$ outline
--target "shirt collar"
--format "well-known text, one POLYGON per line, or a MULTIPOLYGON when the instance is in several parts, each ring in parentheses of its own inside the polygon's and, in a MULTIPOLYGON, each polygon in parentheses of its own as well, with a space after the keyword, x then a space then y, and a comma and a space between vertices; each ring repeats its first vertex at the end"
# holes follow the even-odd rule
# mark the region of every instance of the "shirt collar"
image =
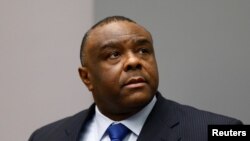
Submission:
POLYGON ((106 130, 110 125, 110 124, 115 123, 121 123, 125 125, 128 128, 135 134, 136 134, 138 137, 146 120, 149 114, 153 108, 156 102, 156 96, 154 96, 150 103, 145 106, 144 108, 134 115, 130 117, 127 119, 120 121, 114 121, 110 119, 104 115, 100 112, 97 106, 95 106, 95 109, 96 113, 94 119, 94 123, 95 121, 97 126, 98 132, 98 139, 100 140, 103 136, 104 135, 106 130))
POLYGON ((98 140, 102 140, 101 139, 106 131, 106 130, 114 121, 110 119, 104 115, 100 112, 97 106, 95 106, 95 111, 96 111, 94 119, 94 121, 96 124, 97 129, 96 127, 97 130, 98 128, 97 132, 98 140))
POLYGON ((150 103, 147 105, 140 111, 134 115, 130 117, 129 118, 122 121, 120 122, 122 123, 129 128, 132 132, 138 136, 139 136, 139 135, 144 124, 149 114, 153 108, 156 102, 156 97, 154 96, 150 103))

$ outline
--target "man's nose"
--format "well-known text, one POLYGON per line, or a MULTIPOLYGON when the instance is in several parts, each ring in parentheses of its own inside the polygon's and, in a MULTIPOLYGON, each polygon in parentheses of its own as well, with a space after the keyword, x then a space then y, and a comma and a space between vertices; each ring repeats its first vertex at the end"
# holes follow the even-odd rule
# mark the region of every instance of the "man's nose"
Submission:
POLYGON ((140 70, 142 68, 141 59, 136 54, 132 53, 128 53, 126 56, 125 64, 124 65, 124 69, 125 71, 136 70, 140 70))

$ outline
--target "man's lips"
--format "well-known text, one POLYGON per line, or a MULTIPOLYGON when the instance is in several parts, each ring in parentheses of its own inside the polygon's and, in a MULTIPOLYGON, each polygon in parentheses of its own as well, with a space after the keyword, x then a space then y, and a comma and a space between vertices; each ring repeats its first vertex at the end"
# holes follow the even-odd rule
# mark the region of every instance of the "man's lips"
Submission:
POLYGON ((131 88, 136 88, 141 87, 145 85, 146 81, 142 76, 135 76, 130 78, 125 82, 126 83, 122 86, 126 87, 131 88))

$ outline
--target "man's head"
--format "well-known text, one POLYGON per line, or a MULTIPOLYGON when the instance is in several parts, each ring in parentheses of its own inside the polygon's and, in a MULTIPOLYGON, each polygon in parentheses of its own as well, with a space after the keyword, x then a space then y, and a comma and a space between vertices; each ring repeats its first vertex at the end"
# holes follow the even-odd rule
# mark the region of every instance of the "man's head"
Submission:
POLYGON ((114 16, 106 18, 95 25, 86 33, 81 46, 81 59, 82 67, 78 69, 80 76, 87 88, 92 92, 95 103, 103 114, 114 120, 121 120, 130 116, 142 109, 145 105, 149 103, 157 91, 158 85, 158 73, 156 61, 154 53, 153 42, 151 35, 147 30, 133 21, 127 18, 119 16, 114 16))

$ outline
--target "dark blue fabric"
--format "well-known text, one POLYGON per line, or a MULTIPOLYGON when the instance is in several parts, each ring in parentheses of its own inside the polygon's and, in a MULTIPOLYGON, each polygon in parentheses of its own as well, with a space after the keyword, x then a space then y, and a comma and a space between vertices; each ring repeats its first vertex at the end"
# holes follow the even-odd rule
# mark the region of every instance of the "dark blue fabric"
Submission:
MULTIPOLYGON (((166 99, 162 97, 160 93, 157 93, 157 101, 153 109, 147 119, 137 139, 137 141, 196 141, 207 141, 208 134, 207 129, 207 125, 219 125, 224 124, 228 125, 237 124, 242 124, 242 122, 236 119, 227 117, 209 112, 202 111, 188 106, 182 105, 172 101, 166 99)), ((80 141, 80 137, 84 131, 85 133, 88 127, 88 123, 93 117, 95 113, 95 105, 93 104, 89 109, 81 112, 75 115, 61 120, 48 125, 37 130, 33 133, 29 139, 29 141, 80 141)))
POLYGON ((123 139, 129 132, 130 131, 127 127, 120 123, 116 124, 112 124, 111 126, 109 126, 107 130, 110 138, 111 140, 112 141, 122 141, 123 139))

